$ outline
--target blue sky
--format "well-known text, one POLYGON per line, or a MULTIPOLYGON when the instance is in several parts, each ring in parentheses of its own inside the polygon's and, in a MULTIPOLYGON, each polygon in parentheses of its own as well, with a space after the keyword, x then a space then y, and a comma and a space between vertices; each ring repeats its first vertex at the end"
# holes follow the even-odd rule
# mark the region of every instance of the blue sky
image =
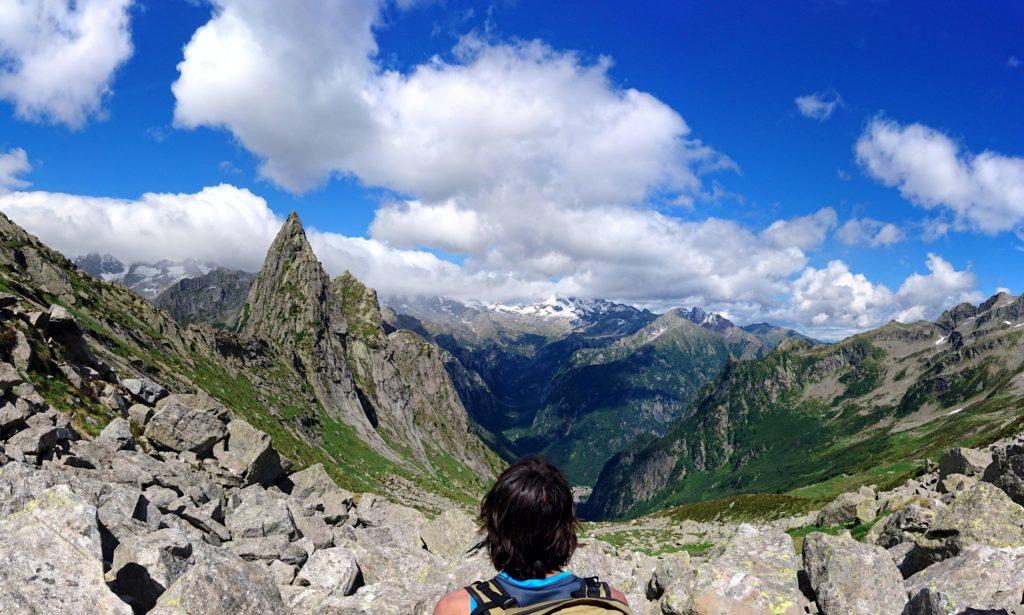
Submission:
POLYGON ((253 269, 268 240, 268 229, 290 210, 299 211, 328 270, 351 269, 385 292, 446 294, 504 301, 538 299, 552 293, 602 296, 652 306, 699 303, 744 321, 769 319, 834 337, 896 318, 932 317, 943 305, 1024 286, 1017 232, 1024 217, 1024 7, 1014 2, 810 2, 779 5, 757 2, 351 2, 277 3, 93 0, 51 16, 43 8, 0 12, 0 153, 25 152, 0 199, 0 209, 67 253, 103 248, 127 259, 190 255, 253 269), (64 32, 93 27, 130 48, 87 48, 80 57, 61 49, 76 37, 44 31, 26 41, 27 24, 64 22, 64 32), (61 56, 62 81, 31 74, 50 51, 61 56), (813 118, 801 113, 796 98, 821 103, 813 118), (78 19, 90 7, 105 19, 78 19))

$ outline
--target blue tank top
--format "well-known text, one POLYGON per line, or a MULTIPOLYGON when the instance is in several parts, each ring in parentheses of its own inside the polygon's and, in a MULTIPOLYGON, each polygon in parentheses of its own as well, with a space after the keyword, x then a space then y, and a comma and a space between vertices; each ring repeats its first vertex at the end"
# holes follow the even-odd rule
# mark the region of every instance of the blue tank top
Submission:
MULTIPOLYGON (((503 572, 496 576, 495 580, 506 592, 517 600, 518 606, 527 606, 538 603, 553 600, 570 598, 572 593, 582 589, 582 579, 568 571, 564 571, 556 575, 542 579, 517 580, 503 572)), ((470 595, 470 613, 477 608, 476 600, 470 595)))

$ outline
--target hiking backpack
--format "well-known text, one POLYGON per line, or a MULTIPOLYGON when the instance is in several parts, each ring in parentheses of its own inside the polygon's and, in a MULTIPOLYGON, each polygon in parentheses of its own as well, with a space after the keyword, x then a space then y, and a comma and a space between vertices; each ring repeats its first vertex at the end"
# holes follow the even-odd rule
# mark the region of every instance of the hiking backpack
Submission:
POLYGON ((478 604, 470 615, 615 615, 632 615, 628 605, 612 598, 609 584, 601 582, 597 577, 584 578, 580 590, 573 592, 571 598, 552 600, 520 607, 515 598, 509 595, 501 585, 493 580, 477 582, 465 588, 478 604))

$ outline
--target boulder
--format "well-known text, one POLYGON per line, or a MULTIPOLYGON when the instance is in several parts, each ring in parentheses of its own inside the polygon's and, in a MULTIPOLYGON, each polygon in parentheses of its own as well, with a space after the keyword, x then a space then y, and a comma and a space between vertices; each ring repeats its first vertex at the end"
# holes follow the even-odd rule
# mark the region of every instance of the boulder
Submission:
POLYGON ((33 351, 24 333, 16 329, 14 346, 10 349, 11 358, 16 368, 22 371, 28 371, 33 357, 33 351))
POLYGON ((106 577, 111 588, 137 610, 145 611, 152 608, 161 594, 190 567, 193 548, 187 536, 176 528, 166 528, 121 542, 114 551, 111 568, 106 577))
POLYGON ((934 519, 935 511, 914 504, 910 504, 887 517, 872 529, 873 543, 884 548, 889 548, 901 543, 915 541, 927 531, 934 519))
POLYGON ((569 563, 568 568, 581 577, 597 576, 617 587, 625 594, 633 593, 643 594, 656 565, 656 560, 645 555, 636 554, 620 557, 609 544, 597 540, 588 540, 580 544, 569 563))
POLYGON ((275 582, 278 586, 289 585, 293 582, 298 571, 298 567, 275 559, 268 564, 268 569, 274 578, 275 582))
POLYGON ((938 512, 928 531, 916 540, 919 551, 930 561, 936 562, 958 555, 967 547, 973 545, 984 545, 996 547, 1024 547, 1024 508, 1013 502, 1003 491, 988 483, 982 482, 955 497, 950 504, 938 512))
POLYGON ((324 520, 329 524, 335 525, 342 524, 351 524, 357 517, 355 509, 355 503, 353 494, 339 488, 337 491, 328 492, 318 499, 323 510, 324 520))
POLYGON ((801 592, 797 577, 799 562, 790 537, 785 533, 744 524, 738 527, 725 545, 714 550, 712 562, 698 569, 692 583, 678 582, 667 587, 661 603, 664 613, 685 613, 689 615, 715 615, 725 613, 760 613, 778 615, 797 615, 803 613, 807 600, 801 592))
POLYGON ((322 496, 327 493, 340 489, 324 468, 322 464, 318 463, 290 475, 289 479, 293 485, 290 495, 295 498, 306 499, 312 496, 322 496))
POLYGON ((72 314, 63 306, 56 304, 52 304, 48 311, 48 317, 46 323, 46 328, 49 333, 74 332, 79 330, 78 323, 72 314))
POLYGON ((327 548, 334 546, 334 538, 332 528, 327 525, 322 516, 315 511, 311 511, 290 506, 292 517, 301 537, 309 539, 315 550, 327 548))
POLYGON ((287 612, 273 578, 263 565, 247 562, 235 555, 222 549, 205 549, 195 565, 177 579, 160 597, 150 615, 219 615, 227 613, 234 615, 258 615, 287 612))
POLYGON ((188 451, 204 456, 210 453, 215 443, 225 436, 226 431, 223 423, 211 414, 177 403, 172 403, 166 405, 154 414, 146 426, 145 437, 159 448, 174 451, 188 451))
POLYGON ((816 517, 815 524, 820 527, 829 527, 837 525, 845 525, 857 523, 867 523, 877 518, 878 504, 874 497, 870 497, 860 492, 843 493, 821 509, 816 517))
POLYGON ((98 438, 113 441, 117 450, 131 450, 135 448, 134 438, 131 429, 130 423, 125 418, 117 417, 110 422, 101 432, 98 438))
POLYGON ((214 447, 214 454, 221 466, 233 474, 243 479, 245 484, 260 484, 266 487, 274 484, 283 473, 280 457, 273 447, 270 436, 254 428, 245 420, 237 419, 227 424, 227 439, 214 447))
POLYGON ((959 474, 976 477, 980 477, 987 467, 993 460, 993 455, 986 451, 962 447, 958 447, 947 451, 940 457, 938 464, 939 477, 941 479, 952 474, 959 474))
POLYGON ((231 420, 231 416, 229 410, 220 402, 201 390, 198 394, 171 394, 159 400, 156 404, 157 410, 161 409, 166 405, 173 403, 179 403, 194 409, 206 412, 216 417, 225 424, 231 420))
POLYGON ((350 550, 342 547, 336 547, 317 551, 311 555, 296 577, 296 584, 316 589, 336 591, 344 595, 350 595, 356 588, 360 571, 355 557, 350 550))
POLYGON ((296 536, 297 529, 288 508, 285 498, 276 496, 257 487, 249 489, 241 503, 225 515, 225 524, 234 539, 263 536, 280 535, 292 538, 296 536))
POLYGON ((424 545, 429 551, 447 559, 452 560, 464 557, 469 550, 480 542, 477 526, 469 516, 456 509, 448 509, 423 526, 420 535, 424 545))
MULTIPOLYGON (((149 514, 149 503, 142 495, 141 491, 134 486, 116 485, 106 486, 106 491, 98 496, 97 514, 100 525, 114 537, 116 541, 121 542, 149 532, 151 528, 147 523, 149 514)), ((104 552, 105 560, 113 553, 104 552)))
POLYGON ((290 542, 286 536, 277 535, 260 537, 237 539, 225 544, 243 559, 249 561, 262 561, 267 562, 279 560, 290 565, 300 566, 307 561, 307 552, 299 544, 290 542))
POLYGON ((131 614, 131 608, 116 596, 106 585, 103 575, 101 540, 95 508, 65 485, 58 485, 44 491, 21 511, 0 520, 0 541, 4 554, 0 561, 0 613, 70 613, 131 614))
POLYGON ((694 569, 687 552, 683 551, 670 554, 659 559, 647 586, 646 597, 650 600, 658 600, 663 596, 668 588, 675 584, 681 584, 687 587, 693 584, 694 578, 694 569))
POLYGON ((993 484, 1001 489, 1016 503, 1024 506, 1024 444, 1012 444, 1003 448, 996 450, 993 461, 986 469, 983 476, 983 480, 993 484))
POLYGON ((14 386, 22 382, 23 380, 17 369, 9 363, 5 362, 0 362, 0 394, 7 392, 9 390, 14 386))
POLYGON ((161 399, 165 397, 170 393, 162 386, 148 379, 142 378, 123 379, 120 384, 129 395, 138 402, 153 406, 161 399))
POLYGON ((906 587, 910 600, 905 615, 929 615, 971 613, 1020 613, 1024 591, 1024 548, 999 548, 984 546, 969 546, 958 556, 933 565, 906 580, 906 587))
POLYGON ((9 438, 5 446, 6 450, 17 450, 24 454, 41 455, 50 451, 56 446, 61 431, 53 425, 41 424, 21 431, 9 438))
POLYGON ((362 523, 369 527, 383 527, 388 529, 393 540, 397 545, 413 549, 420 548, 422 544, 420 534, 427 521, 426 517, 418 510, 390 502, 384 498, 376 495, 367 493, 361 497, 358 507, 359 517, 362 523))
POLYGON ((128 408, 127 413, 130 422, 141 427, 145 427, 145 426, 153 415, 154 411, 152 407, 142 404, 134 404, 128 408))
POLYGON ((945 494, 952 494, 967 490, 972 486, 978 482, 980 478, 957 473, 951 473, 940 479, 937 485, 937 492, 945 494))
POLYGON ((35 413, 29 404, 14 404, 7 402, 0 407, 0 434, 24 427, 27 420, 35 413))
POLYGON ((892 559, 884 548, 861 543, 851 538, 832 536, 818 532, 806 536, 803 545, 803 559, 804 567, 821 612, 825 615, 844 615, 850 613, 870 613, 880 615, 901 615, 907 601, 903 586, 903 578, 892 559))

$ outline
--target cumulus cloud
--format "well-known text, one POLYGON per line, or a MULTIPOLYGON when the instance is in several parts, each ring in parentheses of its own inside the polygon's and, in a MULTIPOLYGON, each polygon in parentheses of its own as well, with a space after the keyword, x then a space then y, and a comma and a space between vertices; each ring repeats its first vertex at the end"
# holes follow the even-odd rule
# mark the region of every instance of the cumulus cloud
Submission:
POLYGON ((870 218, 851 218, 837 230, 836 235, 845 245, 867 245, 871 247, 878 247, 892 245, 904 241, 906 237, 904 232, 899 226, 870 218))
MULTIPOLYGON (((552 294, 602 297, 659 308, 699 304, 744 321, 768 319, 799 328, 823 339, 835 339, 894 318, 906 321, 934 317, 943 309, 961 301, 980 301, 973 272, 959 271, 938 255, 929 254, 926 274, 912 273, 895 292, 834 260, 821 269, 809 267, 805 253, 796 246, 779 247, 769 236, 728 220, 710 219, 695 223, 629 207, 603 210, 559 211, 562 232, 556 228, 536 236, 537 247, 509 246, 508 251, 452 263, 427 250, 401 247, 377 238, 353 237, 308 227, 311 245, 332 276, 348 269, 383 295, 437 295, 502 302, 529 301, 552 294)), ((109 252, 128 262, 196 258, 253 271, 259 269, 266 250, 283 222, 262 198, 245 189, 223 184, 184 194, 149 193, 133 200, 90 197, 39 191, 12 192, 0 195, 0 210, 43 240, 71 257, 91 252, 109 252)))
POLYGON ((862 274, 851 272, 846 264, 839 260, 832 260, 822 269, 809 267, 796 279, 792 287, 791 304, 798 320, 816 327, 842 331, 867 328, 877 323, 884 312, 891 308, 893 301, 893 293, 883 285, 873 283, 862 274))
POLYGON ((16 148, 6 152, 0 152, 0 195, 11 190, 23 188, 30 184, 19 177, 29 172, 31 168, 26 152, 20 148, 16 148))
POLYGON ((820 92, 797 97, 795 103, 801 115, 805 117, 821 121, 828 119, 833 113, 837 107, 841 105, 842 99, 837 92, 832 91, 830 92, 820 92))
MULTIPOLYGON (((0 194, 0 210, 52 247, 71 257, 93 252, 110 253, 128 262, 194 258, 251 271, 259 270, 267 249, 284 221, 271 210, 264 199, 245 189, 223 184, 186 194, 148 193, 137 199, 114 199, 38 191, 0 194)), ((425 251, 395 249, 373 239, 351 237, 310 228, 306 232, 315 251, 333 276, 349 269, 366 282, 388 294, 440 294, 460 297, 493 296, 500 299, 556 293, 555 287, 547 281, 531 283, 508 273, 472 272, 425 251)))
MULTIPOLYGON (((608 79, 609 59, 587 62, 576 53, 556 50, 539 41, 496 42, 470 36, 461 40, 450 59, 437 58, 403 73, 383 70, 375 62, 376 2, 309 3, 269 13, 261 3, 218 0, 213 16, 188 43, 174 88, 177 125, 223 127, 264 160, 263 175, 292 190, 304 190, 332 174, 346 174, 401 195, 378 209, 370 229, 371 240, 405 254, 441 250, 459 256, 461 271, 478 279, 509 282, 517 292, 532 288, 629 300, 770 301, 786 288, 787 278, 807 265, 803 248, 818 244, 836 219, 832 210, 780 225, 765 234, 723 219, 688 223, 646 206, 652 194, 668 203, 711 199, 725 192, 713 182, 710 192, 702 186, 701 174, 735 167, 731 160, 698 141, 680 114, 644 91, 618 88, 608 79)), ((384 279, 382 292, 395 283, 384 279)))
POLYGON ((31 121, 62 123, 74 129, 83 126, 89 118, 102 115, 104 101, 111 93, 110 87, 116 71, 131 55, 133 51, 129 26, 129 11, 133 0, 80 0, 76 2, 56 0, 0 0, 0 98, 12 102, 18 116, 31 121))
POLYGON ((894 317, 898 321, 906 322, 935 317, 944 309, 963 302, 979 303, 984 297, 976 288, 976 275, 969 271, 958 271, 948 262, 936 254, 928 253, 926 263, 929 274, 912 273, 902 284, 896 294, 899 310, 894 317))
POLYGON ((14 192, 0 196, 0 210, 48 244, 71 257, 92 252, 108 252, 129 260, 142 261, 194 258, 211 261, 231 267, 258 268, 265 251, 281 223, 261 198, 246 190, 224 184, 188 194, 148 193, 136 200, 105 198, 39 191, 14 192))
POLYGON ((364 182, 435 202, 454 197, 481 197, 525 185, 586 204, 640 200, 653 188, 695 189, 699 186, 693 168, 727 166, 730 162, 690 137, 690 130, 679 114, 647 93, 614 87, 607 76, 610 60, 587 63, 573 52, 559 52, 538 41, 491 43, 470 35, 453 50, 454 63, 436 58, 405 73, 383 70, 373 61, 378 49, 372 32, 380 10, 376 0, 295 3, 268 10, 268 0, 217 0, 215 13, 186 46, 173 91, 176 98, 175 121, 179 127, 224 127, 264 160, 262 174, 293 192, 309 189, 333 173, 354 175, 364 182))
POLYGON ((855 147, 857 159, 868 174, 885 185, 897 188, 903 197, 925 209, 939 209, 951 215, 958 229, 971 229, 992 234, 1017 228, 1024 222, 1024 159, 986 151, 976 155, 969 153, 944 133, 920 124, 904 125, 882 118, 872 120, 858 140, 855 147))
POLYGON ((762 236, 778 247, 794 247, 804 250, 810 250, 822 244, 825 240, 828 232, 836 226, 838 218, 834 208, 824 208, 813 214, 786 220, 777 220, 762 232, 762 236))
POLYGON ((943 309, 965 301, 978 303, 984 297, 976 288, 976 277, 973 272, 956 270, 951 264, 936 254, 928 254, 926 262, 928 274, 914 273, 907 277, 895 293, 884 285, 871 282, 864 274, 852 272, 842 260, 832 260, 823 268, 808 267, 793 283, 787 307, 778 316, 783 319, 790 318, 828 339, 835 339, 866 328, 877 326, 892 319, 904 322, 936 318, 943 309))
MULTIPOLYGON (((309 239, 332 275, 348 269, 385 294, 442 295, 500 301, 532 300, 550 294, 608 297, 633 302, 688 303, 754 306, 767 304, 788 291, 788 278, 802 270, 808 259, 795 247, 779 248, 753 231, 732 221, 713 219, 689 223, 652 212, 627 208, 611 208, 604 210, 559 210, 559 226, 539 230, 533 245, 511 244, 455 264, 426 250, 402 247, 376 238, 357 238, 310 228, 309 239)), ((49 244, 70 256, 93 252, 109 252, 127 261, 196 258, 255 271, 260 266, 264 253, 283 220, 270 210, 264 199, 244 189, 224 184, 188 194, 146 194, 135 200, 101 198, 37 191, 0 194, 0 209, 49 244)))

